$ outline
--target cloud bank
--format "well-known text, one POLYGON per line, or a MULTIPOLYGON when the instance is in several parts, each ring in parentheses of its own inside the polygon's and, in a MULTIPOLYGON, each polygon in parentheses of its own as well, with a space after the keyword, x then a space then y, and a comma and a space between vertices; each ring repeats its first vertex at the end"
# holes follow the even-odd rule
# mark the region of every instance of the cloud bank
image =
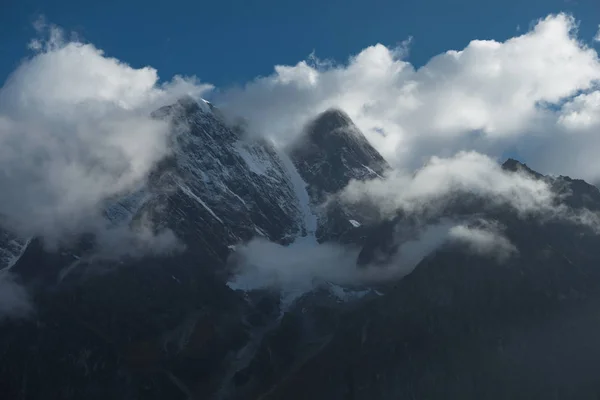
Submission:
POLYGON ((384 265, 372 265, 361 268, 355 267, 359 248, 332 243, 325 243, 317 246, 309 240, 299 240, 287 247, 258 238, 238 247, 229 261, 238 270, 229 285, 232 289, 249 290, 273 288, 282 289, 285 296, 292 294, 298 296, 326 283, 351 286, 378 283, 400 278, 410 273, 426 257, 445 244, 459 245, 466 251, 480 256, 489 257, 497 262, 503 262, 517 253, 516 247, 503 235, 501 226, 492 221, 478 220, 475 225, 444 218, 440 222, 416 227, 411 234, 411 238, 400 243, 397 251, 384 265))
MULTIPOLYGON (((313 56, 292 66, 278 65, 270 76, 260 77, 242 87, 223 91, 215 96, 227 112, 245 119, 251 135, 267 136, 283 146, 293 143, 309 119, 325 109, 336 107, 346 111, 369 140, 394 168, 385 178, 366 182, 353 181, 339 196, 346 203, 368 202, 377 205, 383 218, 391 218, 400 210, 406 214, 434 218, 443 216, 444 210, 466 195, 483 200, 490 206, 508 207, 522 217, 533 216, 543 219, 560 218, 589 226, 598 231, 599 216, 585 210, 575 211, 561 205, 548 183, 527 175, 503 170, 497 161, 509 155, 519 157, 541 172, 566 174, 594 181, 600 180, 600 163, 596 155, 600 147, 600 62, 597 52, 577 38, 577 22, 570 16, 558 13, 537 21, 530 30, 504 42, 475 40, 460 51, 450 50, 433 58, 418 70, 405 60, 407 42, 400 48, 389 48, 379 44, 365 49, 342 65, 318 60, 313 56)), ((393 278, 407 274, 425 256, 445 243, 454 243, 475 254, 489 256, 501 263, 519 251, 503 234, 497 223, 483 221, 476 224, 455 221, 423 226, 417 239, 403 243, 390 268, 355 271, 348 267, 347 254, 328 245, 313 259, 309 252, 258 242, 251 242, 238 250, 245 266, 238 282, 285 286, 314 279, 343 283, 354 283, 393 278), (270 254, 278 254, 275 262, 266 260, 270 254)))
POLYGON ((157 71, 150 67, 136 69, 116 59, 105 56, 103 52, 92 45, 75 40, 65 41, 63 31, 38 20, 36 27, 43 36, 29 43, 33 52, 9 77, 0 92, 0 214, 3 218, 3 224, 23 237, 41 236, 51 243, 72 234, 95 228, 104 203, 107 199, 133 191, 142 184, 151 168, 168 153, 167 139, 169 128, 166 122, 150 119, 150 112, 162 105, 171 103, 184 94, 198 95, 211 87, 198 84, 193 80, 176 77, 170 82, 159 85, 157 71))
POLYGON ((258 78, 241 88, 222 91, 216 97, 226 110, 248 120, 248 125, 255 134, 270 136, 283 145, 292 142, 307 119, 330 107, 338 107, 347 112, 371 142, 394 166, 411 170, 419 167, 432 156, 449 157, 460 151, 473 150, 496 158, 511 153, 525 160, 535 169, 547 173, 558 173, 581 177, 594 181, 600 179, 600 162, 596 155, 600 140, 596 133, 600 125, 599 89, 600 61, 596 51, 577 39, 577 23, 570 15, 558 14, 539 20, 532 29, 504 42, 489 40, 474 40, 463 50, 450 50, 434 57, 423 67, 416 69, 402 58, 407 54, 404 48, 396 49, 378 44, 365 49, 341 65, 320 62, 312 58, 292 66, 278 65, 270 76, 258 78))
POLYGON ((547 183, 532 178, 523 173, 514 173, 504 170, 496 161, 485 155, 472 151, 468 152, 462 151, 451 157, 445 158, 434 156, 421 168, 415 172, 396 169, 384 178, 367 181, 352 181, 340 194, 341 199, 348 203, 356 203, 367 200, 377 204, 386 218, 392 216, 399 210, 412 214, 427 215, 438 215, 454 200, 467 194, 484 199, 489 203, 497 206, 508 205, 520 214, 549 212, 554 209, 556 197, 547 183))

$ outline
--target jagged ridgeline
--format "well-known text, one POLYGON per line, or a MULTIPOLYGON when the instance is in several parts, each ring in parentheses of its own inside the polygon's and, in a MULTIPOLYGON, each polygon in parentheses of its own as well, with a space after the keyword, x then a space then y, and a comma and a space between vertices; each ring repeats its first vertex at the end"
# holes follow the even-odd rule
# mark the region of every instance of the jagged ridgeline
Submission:
MULTIPOLYGON (((230 261, 238 245, 257 238, 287 246, 303 239, 318 247, 319 243, 343 243, 360 250, 347 269, 363 268, 383 259, 388 265, 398 253, 398 231, 415 224, 402 212, 384 222, 370 206, 345 206, 334 196, 352 180, 380 179, 391 168, 342 110, 327 110, 308 124, 296 143, 284 151, 265 140, 249 140, 242 129, 231 127, 211 103, 185 98, 152 114, 169 122, 172 128, 171 145, 174 152, 154 169, 146 185, 125 196, 107 202, 103 215, 114 227, 150 226, 154 233, 172 232, 178 241, 177 250, 116 257, 99 256, 95 238, 86 234, 57 250, 47 250, 39 238, 20 238, 4 230, 0 235, 0 267, 30 291, 35 309, 30 318, 4 320, 0 326, 0 393, 7 399, 240 399, 563 398, 595 398, 600 392, 597 374, 600 361, 600 322, 597 311, 600 304, 600 239, 588 227, 559 220, 542 221, 521 218, 508 208, 492 208, 478 201, 445 210, 445 218, 470 213, 500 222, 519 253, 501 264, 452 246, 443 246, 423 260, 408 277, 369 287, 342 287, 322 281, 284 310, 278 288, 248 291, 232 290, 227 284, 233 272, 230 261)), ((502 168, 548 182, 564 204, 572 209, 600 210, 600 194, 595 186, 565 177, 546 177, 511 159, 502 168)))

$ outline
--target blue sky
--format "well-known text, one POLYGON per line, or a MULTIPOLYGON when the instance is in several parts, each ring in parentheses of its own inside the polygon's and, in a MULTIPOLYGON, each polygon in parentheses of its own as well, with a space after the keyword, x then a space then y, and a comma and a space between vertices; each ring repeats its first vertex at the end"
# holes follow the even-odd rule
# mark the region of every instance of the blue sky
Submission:
POLYGON ((517 27, 526 31, 534 20, 559 11, 571 12, 580 22, 580 39, 591 40, 598 28, 600 5, 597 0, 508 0, 491 2, 467 0, 449 2, 445 0, 424 0, 404 2, 384 0, 361 1, 313 0, 294 2, 268 0, 258 1, 190 1, 174 0, 164 1, 148 0, 85 2, 74 0, 55 1, 3 0, 3 11, 0 15, 0 81, 4 81, 8 75, 28 53, 26 45, 35 34, 31 23, 41 14, 67 31, 73 31, 105 52, 135 67, 150 65, 157 69, 162 80, 168 80, 175 74, 196 75, 203 81, 222 87, 246 82, 257 76, 271 74, 274 64, 293 64, 306 58, 314 49, 318 57, 344 62, 348 57, 377 42, 392 46, 413 36, 409 61, 417 67, 424 64, 433 56, 449 49, 463 49, 472 38, 504 40, 517 34, 517 27))

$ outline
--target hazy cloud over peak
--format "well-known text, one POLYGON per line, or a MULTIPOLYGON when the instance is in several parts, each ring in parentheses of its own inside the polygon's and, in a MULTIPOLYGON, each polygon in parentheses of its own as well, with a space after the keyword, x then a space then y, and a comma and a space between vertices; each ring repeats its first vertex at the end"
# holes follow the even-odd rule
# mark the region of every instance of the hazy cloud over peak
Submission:
POLYGON ((340 195, 342 200, 349 203, 356 203, 366 200, 376 203, 380 207, 384 217, 393 216, 397 210, 428 215, 438 215, 448 203, 457 196, 474 195, 494 205, 508 205, 520 214, 549 212, 554 206, 555 195, 546 183, 521 173, 515 173, 503 170, 497 161, 477 152, 460 152, 451 157, 445 158, 434 156, 421 168, 415 172, 397 169, 391 172, 386 178, 367 181, 352 181, 340 195))
POLYGON ((31 42, 30 47, 35 52, 14 71, 0 90, 0 208, 0 213, 9 227, 24 237, 38 235, 50 242, 60 239, 64 234, 76 233, 94 226, 103 201, 109 197, 133 190, 142 183, 152 166, 168 153, 167 138, 169 130, 166 122, 150 119, 150 112, 184 94, 199 95, 211 86, 198 84, 195 80, 178 77, 165 84, 159 84, 157 71, 150 67, 136 69, 116 59, 105 56, 103 52, 92 45, 78 41, 65 41, 62 30, 43 21, 35 23, 42 36, 31 42))
POLYGON ((450 50, 434 57, 418 70, 403 58, 407 53, 405 43, 403 49, 391 48, 378 44, 368 47, 342 65, 302 61, 292 66, 276 66, 273 75, 256 79, 243 87, 224 91, 216 96, 219 103, 230 112, 246 118, 252 131, 259 135, 267 135, 284 144, 289 143, 299 133, 307 119, 330 107, 337 107, 346 111, 371 142, 393 165, 413 169, 420 166, 433 155, 448 157, 462 150, 474 150, 496 158, 508 151, 516 152, 535 168, 548 172, 568 174, 593 179, 600 178, 600 163, 592 150, 600 147, 600 139, 592 133, 599 127, 599 108, 595 107, 600 76, 600 63, 597 52, 577 39, 576 20, 565 14, 557 14, 538 20, 530 30, 503 42, 491 40, 474 40, 463 50, 450 50))
POLYGON ((468 250, 475 254, 494 257, 497 261, 502 262, 508 258, 518 253, 517 249, 503 234, 501 226, 496 222, 482 220, 476 225, 471 225, 463 224, 454 226, 450 230, 450 238, 456 242, 466 245, 468 250))

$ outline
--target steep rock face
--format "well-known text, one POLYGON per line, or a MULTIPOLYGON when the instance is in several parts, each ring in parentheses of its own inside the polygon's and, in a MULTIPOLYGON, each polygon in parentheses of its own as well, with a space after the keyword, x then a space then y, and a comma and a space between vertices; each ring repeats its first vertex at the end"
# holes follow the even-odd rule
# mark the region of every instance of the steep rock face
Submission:
POLYGON ((370 144, 346 114, 340 110, 332 109, 321 114, 305 128, 306 132, 291 150, 291 156, 301 175, 310 185, 309 191, 312 199, 317 204, 323 203, 328 195, 336 193, 345 188, 351 179, 358 180, 372 178, 384 174, 388 166, 386 162, 381 156, 370 144))
POLYGON ((288 243, 306 230, 300 206, 286 167, 274 147, 266 141, 245 141, 211 109, 202 108, 192 103, 180 104, 160 110, 154 115, 170 117, 175 133, 173 143, 174 153, 170 161, 154 174, 154 196, 140 212, 148 214, 155 224, 171 228, 184 243, 191 246, 190 251, 197 252, 211 261, 224 261, 229 252, 228 246, 245 241, 256 235, 263 236, 275 242, 288 243))
MULTIPOLYGON (((317 236, 320 241, 335 239, 344 241, 344 234, 357 230, 353 229, 373 219, 374 215, 365 209, 350 209, 329 198, 347 186, 351 180, 364 180, 376 178, 384 174, 389 167, 386 161, 370 144, 345 112, 335 109, 330 109, 321 114, 306 127, 304 134, 291 148, 290 156, 303 179, 308 183, 310 197, 314 208, 319 209, 319 221, 317 236)), ((358 235, 354 232, 347 241, 356 241, 362 233, 358 235)))

